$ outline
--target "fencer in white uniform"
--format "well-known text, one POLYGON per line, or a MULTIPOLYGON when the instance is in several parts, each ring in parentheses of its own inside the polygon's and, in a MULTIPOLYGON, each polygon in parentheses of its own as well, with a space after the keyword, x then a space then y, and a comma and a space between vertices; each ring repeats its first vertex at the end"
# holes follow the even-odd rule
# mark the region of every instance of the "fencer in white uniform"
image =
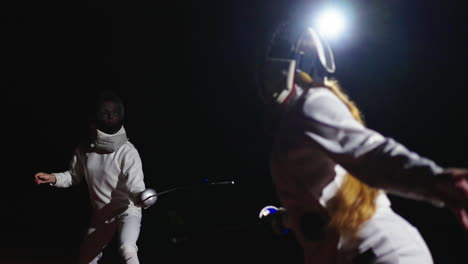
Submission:
MULTIPOLYGON (((356 121, 343 103, 328 88, 315 88, 308 90, 309 94, 288 113, 287 119, 291 120, 279 134, 272 158, 272 173, 277 192, 282 204, 291 216, 290 221, 300 222, 303 215, 317 211, 313 202, 308 206, 307 201, 317 199, 324 208, 341 187, 346 173, 345 167, 363 180, 386 190, 394 190, 399 192, 408 191, 405 195, 415 198, 423 198, 424 183, 413 187, 419 181, 423 182, 441 172, 442 169, 429 160, 421 157, 405 148, 393 140, 385 137, 374 131, 366 128, 356 121)), ((386 194, 382 191, 376 198, 376 211, 370 219, 363 223, 356 237, 350 238, 342 236, 337 246, 340 251, 350 255, 342 258, 353 259, 365 258, 372 263, 422 263, 426 264, 433 263, 430 252, 420 233, 407 221, 395 213, 391 208, 386 194)), ((295 229, 297 234, 305 231, 295 229)), ((292 229, 297 225, 292 224, 292 229)))
POLYGON ((286 213, 281 215, 285 227, 291 229, 304 250, 305 263, 329 263, 428 264, 433 263, 432 256, 420 233, 407 221, 392 211, 386 192, 429 202, 437 206, 442 206, 448 201, 462 212, 466 212, 466 189, 455 182, 467 181, 467 169, 459 169, 460 174, 442 168, 432 161, 409 150, 396 141, 366 127, 358 121, 342 98, 327 85, 329 76, 335 71, 334 59, 330 48, 317 31, 292 20, 282 24, 274 31, 258 68, 260 95, 270 111, 276 115, 278 120, 271 156, 271 172, 278 197, 286 213), (329 204, 337 195, 348 172, 360 181, 378 190, 374 200, 375 210, 369 218, 360 224, 358 230, 350 236, 335 230, 328 230, 327 219, 331 212, 329 204))
POLYGON ((139 235, 142 216, 142 205, 145 209, 149 204, 142 203, 141 196, 146 189, 140 155, 135 147, 128 139, 123 123, 123 105, 120 99, 112 93, 103 93, 97 105, 97 116, 95 134, 92 139, 81 144, 76 148, 68 171, 56 173, 39 173, 35 175, 37 184, 48 183, 56 187, 63 188, 78 184, 85 178, 93 210, 93 214, 87 233, 81 244, 79 264, 97 263, 102 256, 102 251, 114 236, 118 235, 119 252, 126 264, 139 264, 137 242, 139 235))

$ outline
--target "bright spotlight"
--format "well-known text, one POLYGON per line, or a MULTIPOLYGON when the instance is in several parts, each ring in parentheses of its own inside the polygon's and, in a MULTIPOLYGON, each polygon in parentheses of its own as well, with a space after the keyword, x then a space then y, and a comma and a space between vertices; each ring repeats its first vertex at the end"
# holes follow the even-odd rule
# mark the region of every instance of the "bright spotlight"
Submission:
POLYGON ((335 9, 325 10, 321 15, 319 15, 316 21, 316 26, 320 33, 326 36, 331 38, 335 37, 344 31, 346 26, 346 21, 344 15, 339 11, 335 9))

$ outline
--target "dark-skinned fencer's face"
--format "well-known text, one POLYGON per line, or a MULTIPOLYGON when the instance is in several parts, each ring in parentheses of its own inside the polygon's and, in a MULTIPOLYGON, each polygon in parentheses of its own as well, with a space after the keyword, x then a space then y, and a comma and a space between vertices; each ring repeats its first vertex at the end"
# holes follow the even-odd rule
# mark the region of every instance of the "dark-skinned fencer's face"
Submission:
POLYGON ((110 101, 104 101, 98 106, 96 115, 97 119, 97 128, 102 131, 108 134, 113 134, 119 131, 122 126, 123 122, 123 110, 117 103, 110 101))

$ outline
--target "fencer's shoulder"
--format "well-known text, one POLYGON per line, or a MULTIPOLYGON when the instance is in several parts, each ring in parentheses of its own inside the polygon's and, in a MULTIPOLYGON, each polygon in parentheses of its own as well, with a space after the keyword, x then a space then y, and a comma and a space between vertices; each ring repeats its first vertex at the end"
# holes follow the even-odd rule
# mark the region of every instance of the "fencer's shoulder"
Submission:
POLYGON ((317 87, 311 88, 307 90, 308 95, 319 94, 329 94, 327 93, 333 94, 328 88, 321 86, 322 87, 317 87))
POLYGON ((334 93, 327 88, 323 87, 316 87, 318 88, 309 89, 306 94, 304 102, 302 106, 302 110, 305 115, 313 115, 313 116, 318 114, 323 115, 328 115, 332 113, 345 113, 349 112, 348 108, 345 105, 334 93))
POLYGON ((325 87, 317 87, 308 90, 306 96, 306 102, 314 101, 314 100, 326 98, 334 99, 338 99, 339 100, 333 92, 329 89, 325 87))
POLYGON ((123 143, 122 149, 127 152, 138 152, 137 149, 133 143, 129 141, 127 141, 124 145, 123 143))
POLYGON ((139 154, 137 149, 133 143, 129 141, 128 141, 120 148, 121 154, 128 156, 138 156, 139 154))

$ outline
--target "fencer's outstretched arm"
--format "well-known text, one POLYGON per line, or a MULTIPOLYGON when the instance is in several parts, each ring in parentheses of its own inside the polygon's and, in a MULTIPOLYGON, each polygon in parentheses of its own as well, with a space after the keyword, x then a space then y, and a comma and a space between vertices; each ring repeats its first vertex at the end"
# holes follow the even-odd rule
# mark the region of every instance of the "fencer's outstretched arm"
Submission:
POLYGON ((85 152, 86 145, 79 145, 75 150, 74 154, 70 162, 69 170, 64 172, 52 173, 57 177, 56 183, 53 185, 60 188, 65 188, 69 187, 73 185, 79 184, 84 176, 85 152))
POLYGON ((56 176, 53 174, 46 173, 42 172, 39 172, 34 175, 36 184, 55 184, 56 182, 56 176))
POLYGON ((75 151, 73 156, 70 162, 69 169, 70 170, 62 172, 54 173, 46 173, 40 172, 35 175, 35 183, 40 184, 48 183, 57 187, 65 188, 77 184, 82 181, 83 175, 83 162, 84 154, 82 150, 82 146, 79 146, 75 151))
POLYGON ((141 207, 146 208, 141 202, 141 196, 142 192, 146 189, 144 181, 144 173, 143 173, 141 157, 136 149, 132 149, 126 152, 122 161, 121 168, 126 180, 126 184, 129 194, 130 199, 134 202, 134 204, 141 207))
POLYGON ((444 169, 429 159, 420 156, 389 137, 385 137, 377 132, 367 128, 355 120, 345 105, 329 90, 325 88, 318 88, 309 90, 309 95, 301 105, 300 114, 304 121, 304 134, 311 140, 313 144, 317 144, 334 160, 355 176, 370 185, 404 197, 429 201, 436 205, 445 205, 453 209, 467 231, 468 229, 468 221, 466 213, 468 208, 468 169, 444 169))

